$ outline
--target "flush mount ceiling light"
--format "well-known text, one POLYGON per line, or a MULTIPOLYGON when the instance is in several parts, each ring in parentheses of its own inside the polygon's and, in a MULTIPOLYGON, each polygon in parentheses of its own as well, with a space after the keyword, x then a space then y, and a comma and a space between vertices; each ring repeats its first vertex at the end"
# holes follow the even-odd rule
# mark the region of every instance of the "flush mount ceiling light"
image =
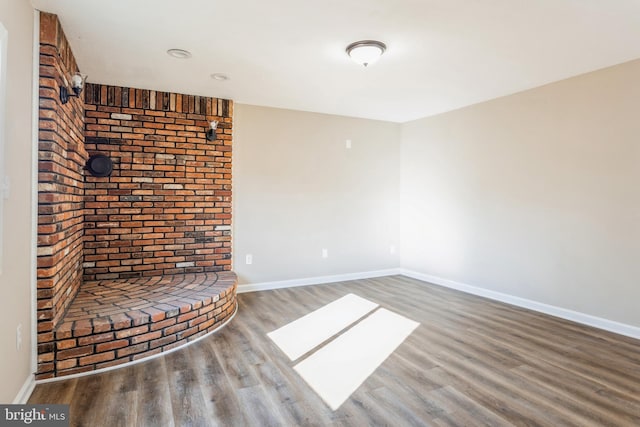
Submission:
POLYGON ((370 40, 363 40, 352 43, 346 48, 346 52, 350 57, 353 60, 357 63, 366 67, 379 59, 386 50, 386 45, 380 41, 370 40))
POLYGON ((182 59, 187 59, 191 57, 192 55, 189 51, 181 49, 169 49, 168 51, 167 49, 167 54, 175 58, 182 59))

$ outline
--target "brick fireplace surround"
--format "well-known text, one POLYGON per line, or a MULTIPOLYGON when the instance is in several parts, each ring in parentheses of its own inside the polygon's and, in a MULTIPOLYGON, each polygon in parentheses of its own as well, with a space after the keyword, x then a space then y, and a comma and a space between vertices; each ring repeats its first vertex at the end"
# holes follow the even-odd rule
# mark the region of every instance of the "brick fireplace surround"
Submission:
POLYGON ((92 371, 133 361, 173 349, 217 329, 232 317, 236 309, 236 278, 231 269, 231 146, 233 102, 228 100, 89 83, 80 97, 61 104, 58 89, 79 69, 56 15, 41 13, 40 23, 39 193, 38 230, 38 380, 92 371), (113 174, 108 177, 94 177, 84 169, 88 157, 95 154, 107 155, 114 161, 113 174), (204 135, 211 120, 219 121, 216 141, 208 141, 204 135))

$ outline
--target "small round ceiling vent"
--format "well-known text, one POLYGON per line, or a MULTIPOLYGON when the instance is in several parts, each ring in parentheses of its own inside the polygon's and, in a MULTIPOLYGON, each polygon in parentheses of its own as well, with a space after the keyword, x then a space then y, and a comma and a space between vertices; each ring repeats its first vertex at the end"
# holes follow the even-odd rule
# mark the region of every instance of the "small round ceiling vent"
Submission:
POLYGON ((166 51, 168 55, 178 59, 187 59, 191 58, 192 54, 188 51, 183 49, 170 49, 166 51))
POLYGON ((113 163, 110 157, 100 154, 92 155, 87 161, 86 168, 92 176, 99 177, 106 177, 111 175, 113 168, 113 163))

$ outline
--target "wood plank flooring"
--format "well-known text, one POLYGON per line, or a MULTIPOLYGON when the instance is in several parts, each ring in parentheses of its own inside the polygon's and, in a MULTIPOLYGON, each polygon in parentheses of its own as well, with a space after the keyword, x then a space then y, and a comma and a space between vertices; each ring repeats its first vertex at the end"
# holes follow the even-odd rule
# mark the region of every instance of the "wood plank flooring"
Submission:
POLYGON ((243 294, 239 295, 239 312, 226 328, 184 349, 147 362, 101 374, 38 385, 28 402, 32 403, 71 403, 71 426, 383 426, 640 426, 640 341, 400 276, 381 278, 243 294), (335 413, 295 372, 292 363, 265 334, 349 293, 359 295, 420 323, 417 329, 335 413))

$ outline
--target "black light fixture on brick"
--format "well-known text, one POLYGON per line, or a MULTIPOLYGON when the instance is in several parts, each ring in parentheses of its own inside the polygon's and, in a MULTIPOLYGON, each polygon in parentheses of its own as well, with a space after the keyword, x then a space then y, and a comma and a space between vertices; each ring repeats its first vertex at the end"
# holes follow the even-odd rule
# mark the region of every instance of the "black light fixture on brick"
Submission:
POLYGON ((213 141, 217 139, 216 131, 218 123, 218 121, 213 120, 215 121, 210 122, 210 128, 206 133, 206 139, 209 141, 213 141))
POLYGON ((79 96, 83 89, 85 81, 87 77, 86 74, 84 77, 78 72, 71 77, 71 88, 72 94, 66 86, 60 86, 60 99, 62 104, 66 104, 69 100, 70 97, 79 97, 79 96))
POLYGON ((106 177, 110 176, 113 170, 113 164, 112 159, 104 155, 100 154, 95 154, 90 157, 87 161, 85 168, 92 176, 99 177, 106 177))

